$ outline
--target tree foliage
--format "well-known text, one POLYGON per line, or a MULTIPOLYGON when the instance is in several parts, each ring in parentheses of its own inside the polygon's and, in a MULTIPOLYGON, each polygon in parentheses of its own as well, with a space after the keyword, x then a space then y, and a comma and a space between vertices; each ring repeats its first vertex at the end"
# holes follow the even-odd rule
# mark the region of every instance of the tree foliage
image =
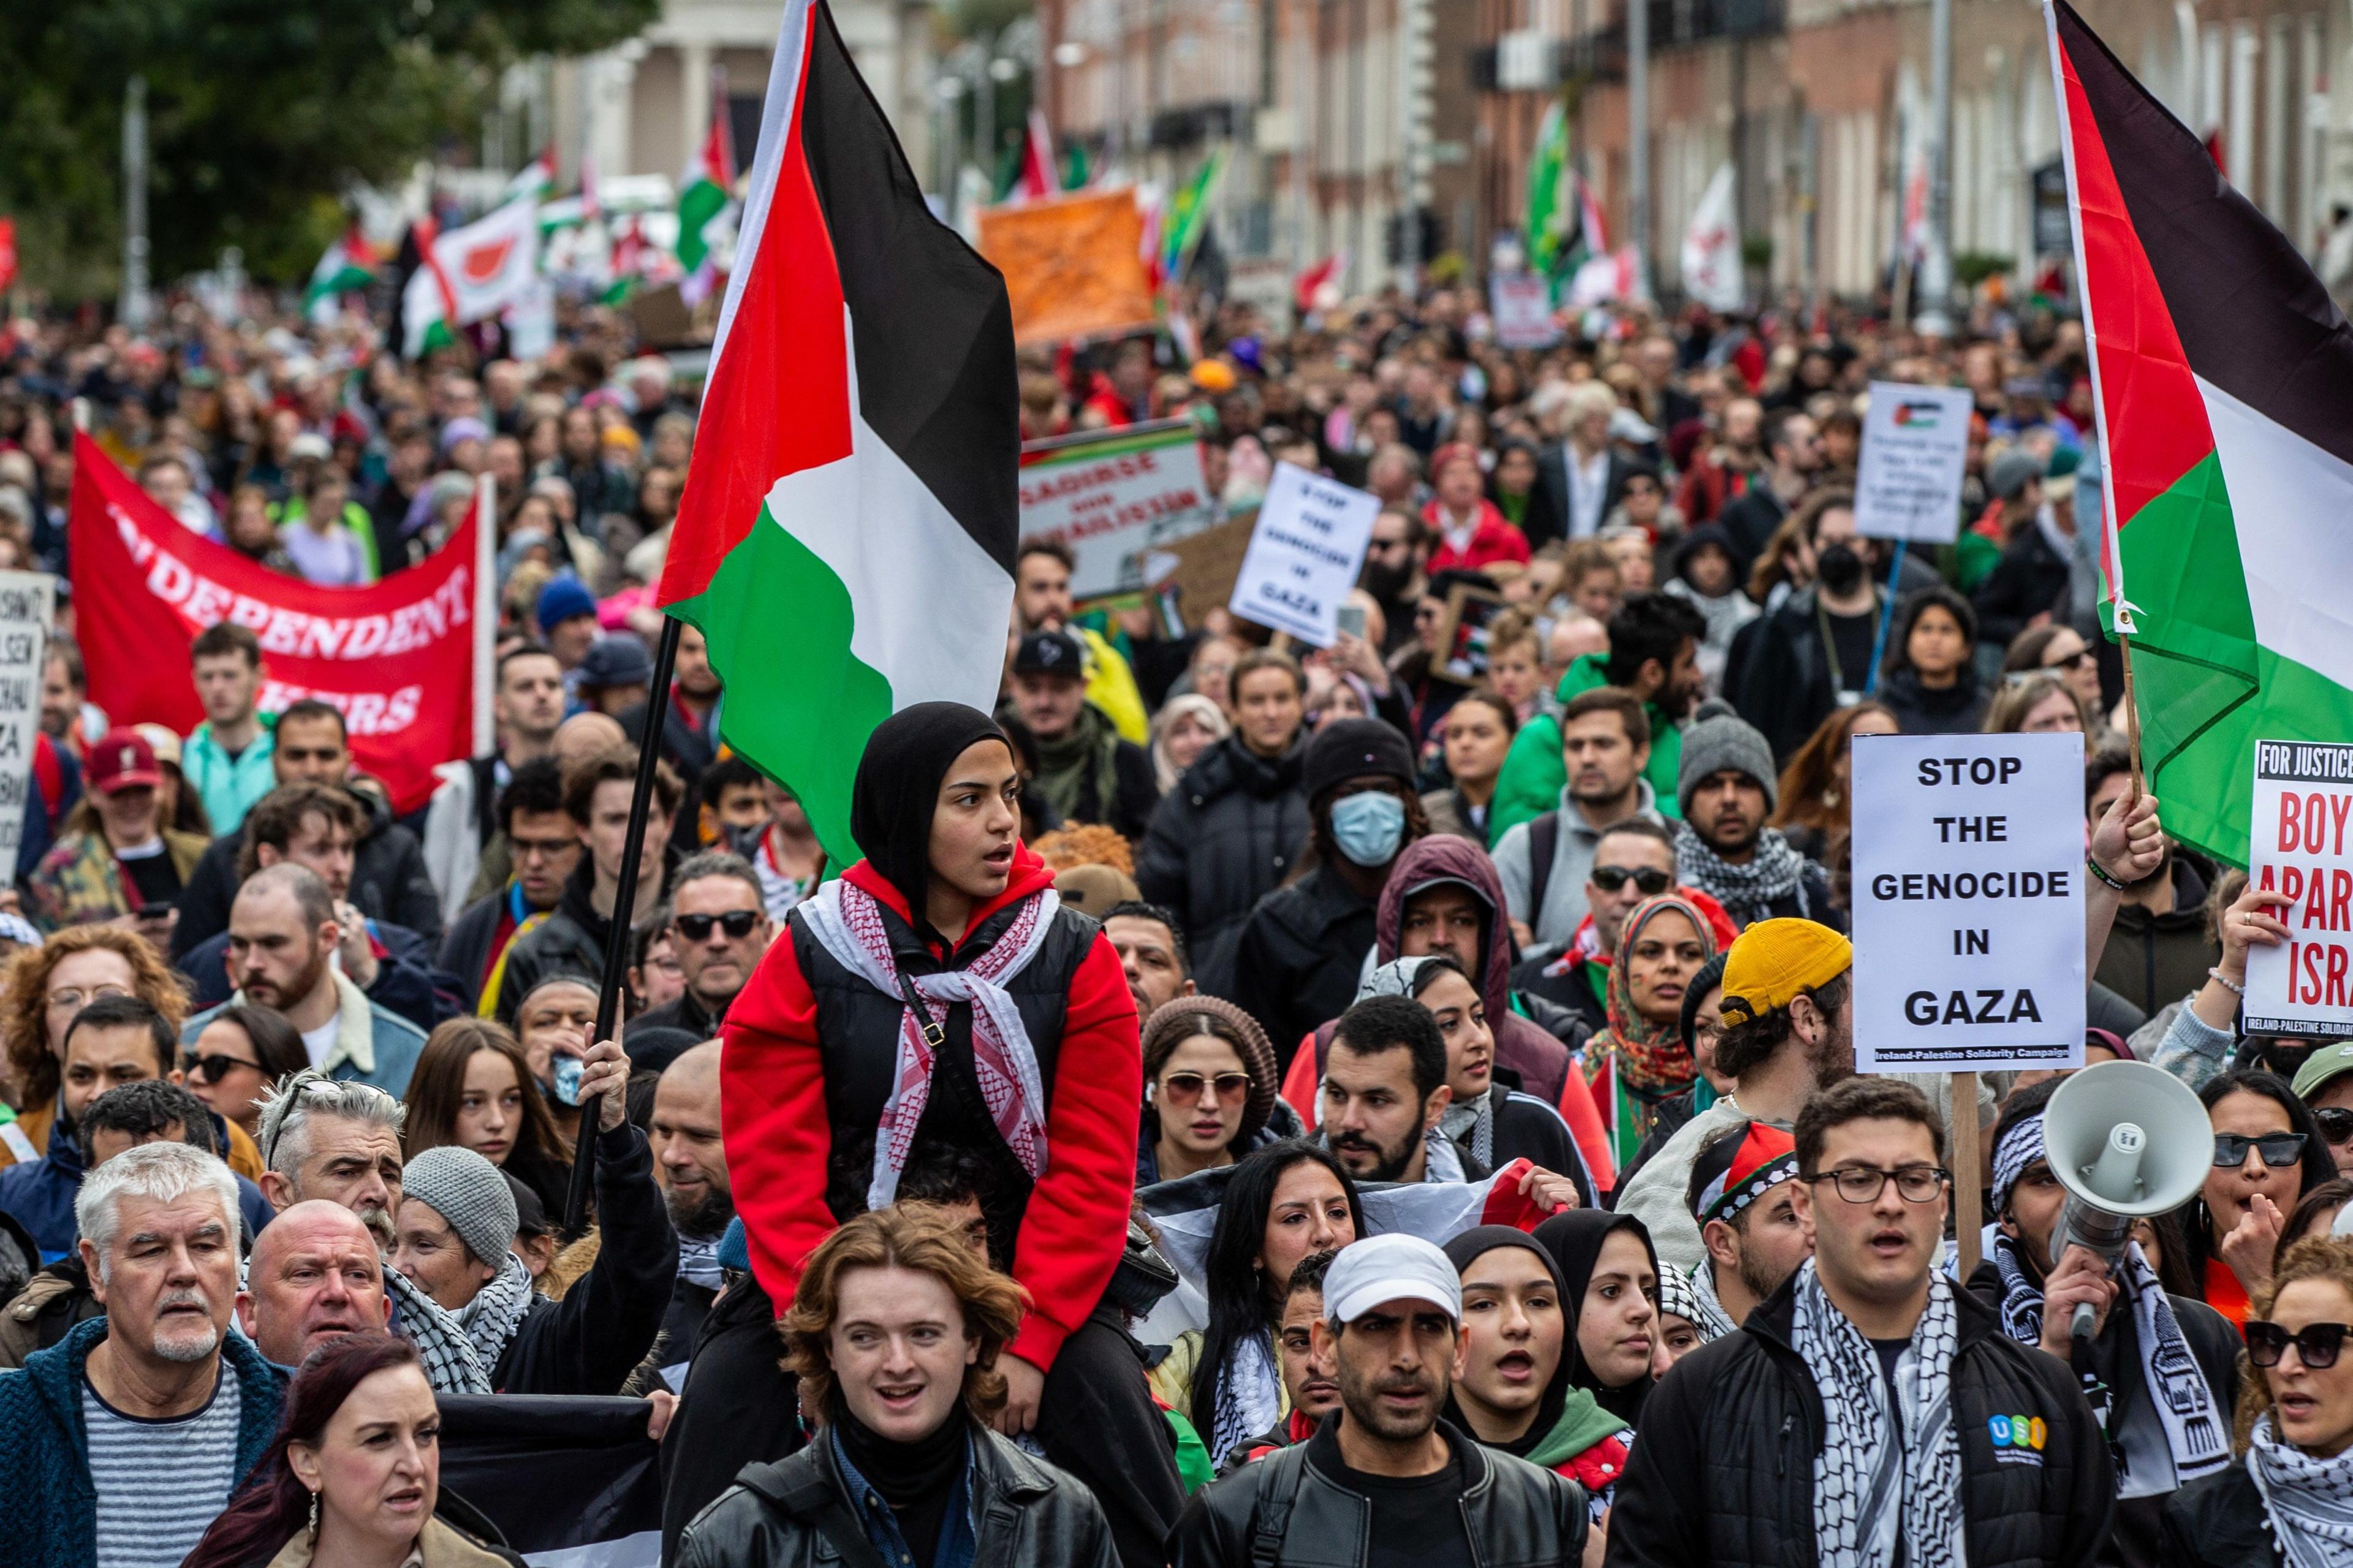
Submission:
POLYGON ((659 0, 0 0, 0 55, 14 64, 0 97, 0 211, 16 212, 27 279, 66 296, 111 292, 120 266, 121 115, 127 81, 137 73, 148 82, 151 275, 165 279, 211 264, 223 245, 240 246, 255 276, 281 281, 300 277, 340 223, 337 195, 355 182, 396 184, 418 159, 472 132, 504 66, 533 55, 586 53, 634 35, 658 16, 659 0))

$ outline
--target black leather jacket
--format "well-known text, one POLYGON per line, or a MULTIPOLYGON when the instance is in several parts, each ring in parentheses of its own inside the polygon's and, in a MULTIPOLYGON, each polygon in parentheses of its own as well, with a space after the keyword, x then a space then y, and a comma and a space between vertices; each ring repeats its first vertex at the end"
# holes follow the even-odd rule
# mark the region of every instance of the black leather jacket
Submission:
MULTIPOLYGON (((779 1463, 747 1465, 732 1486, 685 1528, 673 1568, 814 1568, 840 1564, 846 1558, 818 1527, 818 1513, 829 1502, 832 1517, 849 1530, 858 1529, 828 1441, 815 1441, 779 1463)), ((1026 1454, 993 1432, 976 1428, 969 1479, 976 1530, 976 1563, 999 1568, 1118 1568, 1109 1524, 1090 1491, 1069 1475, 1026 1454)))
MULTIPOLYGON (((1330 1422, 1315 1436, 1231 1471, 1194 1494, 1169 1539, 1172 1568, 1362 1568, 1368 1559, 1369 1503, 1363 1494, 1342 1488, 1315 1460, 1337 1447, 1330 1422), (1272 1555, 1257 1547, 1262 1534, 1272 1555)), ((1482 1568, 1557 1568, 1580 1562, 1588 1526, 1588 1497, 1579 1484, 1528 1462, 1483 1447, 1443 1421, 1440 1426, 1461 1458, 1466 1479, 1461 1501, 1464 1524, 1482 1568)))

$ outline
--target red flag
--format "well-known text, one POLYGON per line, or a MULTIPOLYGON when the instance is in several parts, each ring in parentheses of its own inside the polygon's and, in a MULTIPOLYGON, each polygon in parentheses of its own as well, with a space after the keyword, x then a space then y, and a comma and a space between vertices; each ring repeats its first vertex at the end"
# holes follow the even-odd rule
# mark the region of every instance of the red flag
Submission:
POLYGON ((17 258, 13 216, 0 216, 0 293, 5 293, 12 287, 17 273, 17 258))
POLYGON ((476 634, 476 521, 470 520, 426 563, 367 588, 328 588, 273 572, 186 529, 147 497, 86 435, 77 435, 69 530, 72 586, 90 698, 120 722, 154 721, 185 733, 205 717, 190 676, 190 645, 196 632, 225 620, 253 628, 264 651, 263 711, 274 713, 301 699, 322 700, 343 712, 354 766, 384 782, 396 813, 422 806, 435 787, 434 767, 470 755, 476 634))
POLYGON ((1058 183, 1055 174, 1052 137, 1041 110, 1033 107, 1029 114, 1021 168, 1014 194, 1016 200, 1035 201, 1046 200, 1058 193, 1058 183))

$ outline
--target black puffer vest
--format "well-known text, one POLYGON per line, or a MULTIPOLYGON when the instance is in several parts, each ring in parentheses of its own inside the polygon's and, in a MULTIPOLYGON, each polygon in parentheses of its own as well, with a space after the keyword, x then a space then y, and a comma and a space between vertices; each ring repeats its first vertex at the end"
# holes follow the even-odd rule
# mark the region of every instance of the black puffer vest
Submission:
MULTIPOLYGON (((837 962, 798 917, 787 916, 798 969, 815 998, 828 1120, 834 1132, 826 1197, 838 1220, 864 1211, 876 1131, 893 1083, 903 998, 886 994, 837 962)), ((956 1003, 947 1011, 945 1039, 916 1139, 917 1151, 951 1146, 974 1152, 988 1165, 992 1193, 986 1207, 993 1261, 1006 1268, 1033 1183, 999 1134, 982 1096, 974 1063, 970 1004, 956 1003)), ((1065 906, 1058 910, 1033 961, 1006 984, 1029 1031, 1050 1111, 1070 985, 1101 928, 1094 920, 1065 906)), ((1022 903, 1010 903, 984 921, 944 963, 888 904, 878 902, 900 971, 911 977, 968 967, 991 948, 1018 917, 1022 903)))

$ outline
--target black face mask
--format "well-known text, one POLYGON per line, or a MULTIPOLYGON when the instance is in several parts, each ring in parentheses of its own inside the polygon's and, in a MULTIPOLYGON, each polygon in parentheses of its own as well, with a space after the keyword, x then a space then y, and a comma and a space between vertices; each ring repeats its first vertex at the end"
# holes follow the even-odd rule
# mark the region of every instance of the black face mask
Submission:
POLYGON ((1862 558, 1852 547, 1843 542, 1835 542, 1822 549, 1817 556, 1817 574, 1822 587, 1835 595, 1843 595, 1852 591, 1862 580, 1865 569, 1862 558))

